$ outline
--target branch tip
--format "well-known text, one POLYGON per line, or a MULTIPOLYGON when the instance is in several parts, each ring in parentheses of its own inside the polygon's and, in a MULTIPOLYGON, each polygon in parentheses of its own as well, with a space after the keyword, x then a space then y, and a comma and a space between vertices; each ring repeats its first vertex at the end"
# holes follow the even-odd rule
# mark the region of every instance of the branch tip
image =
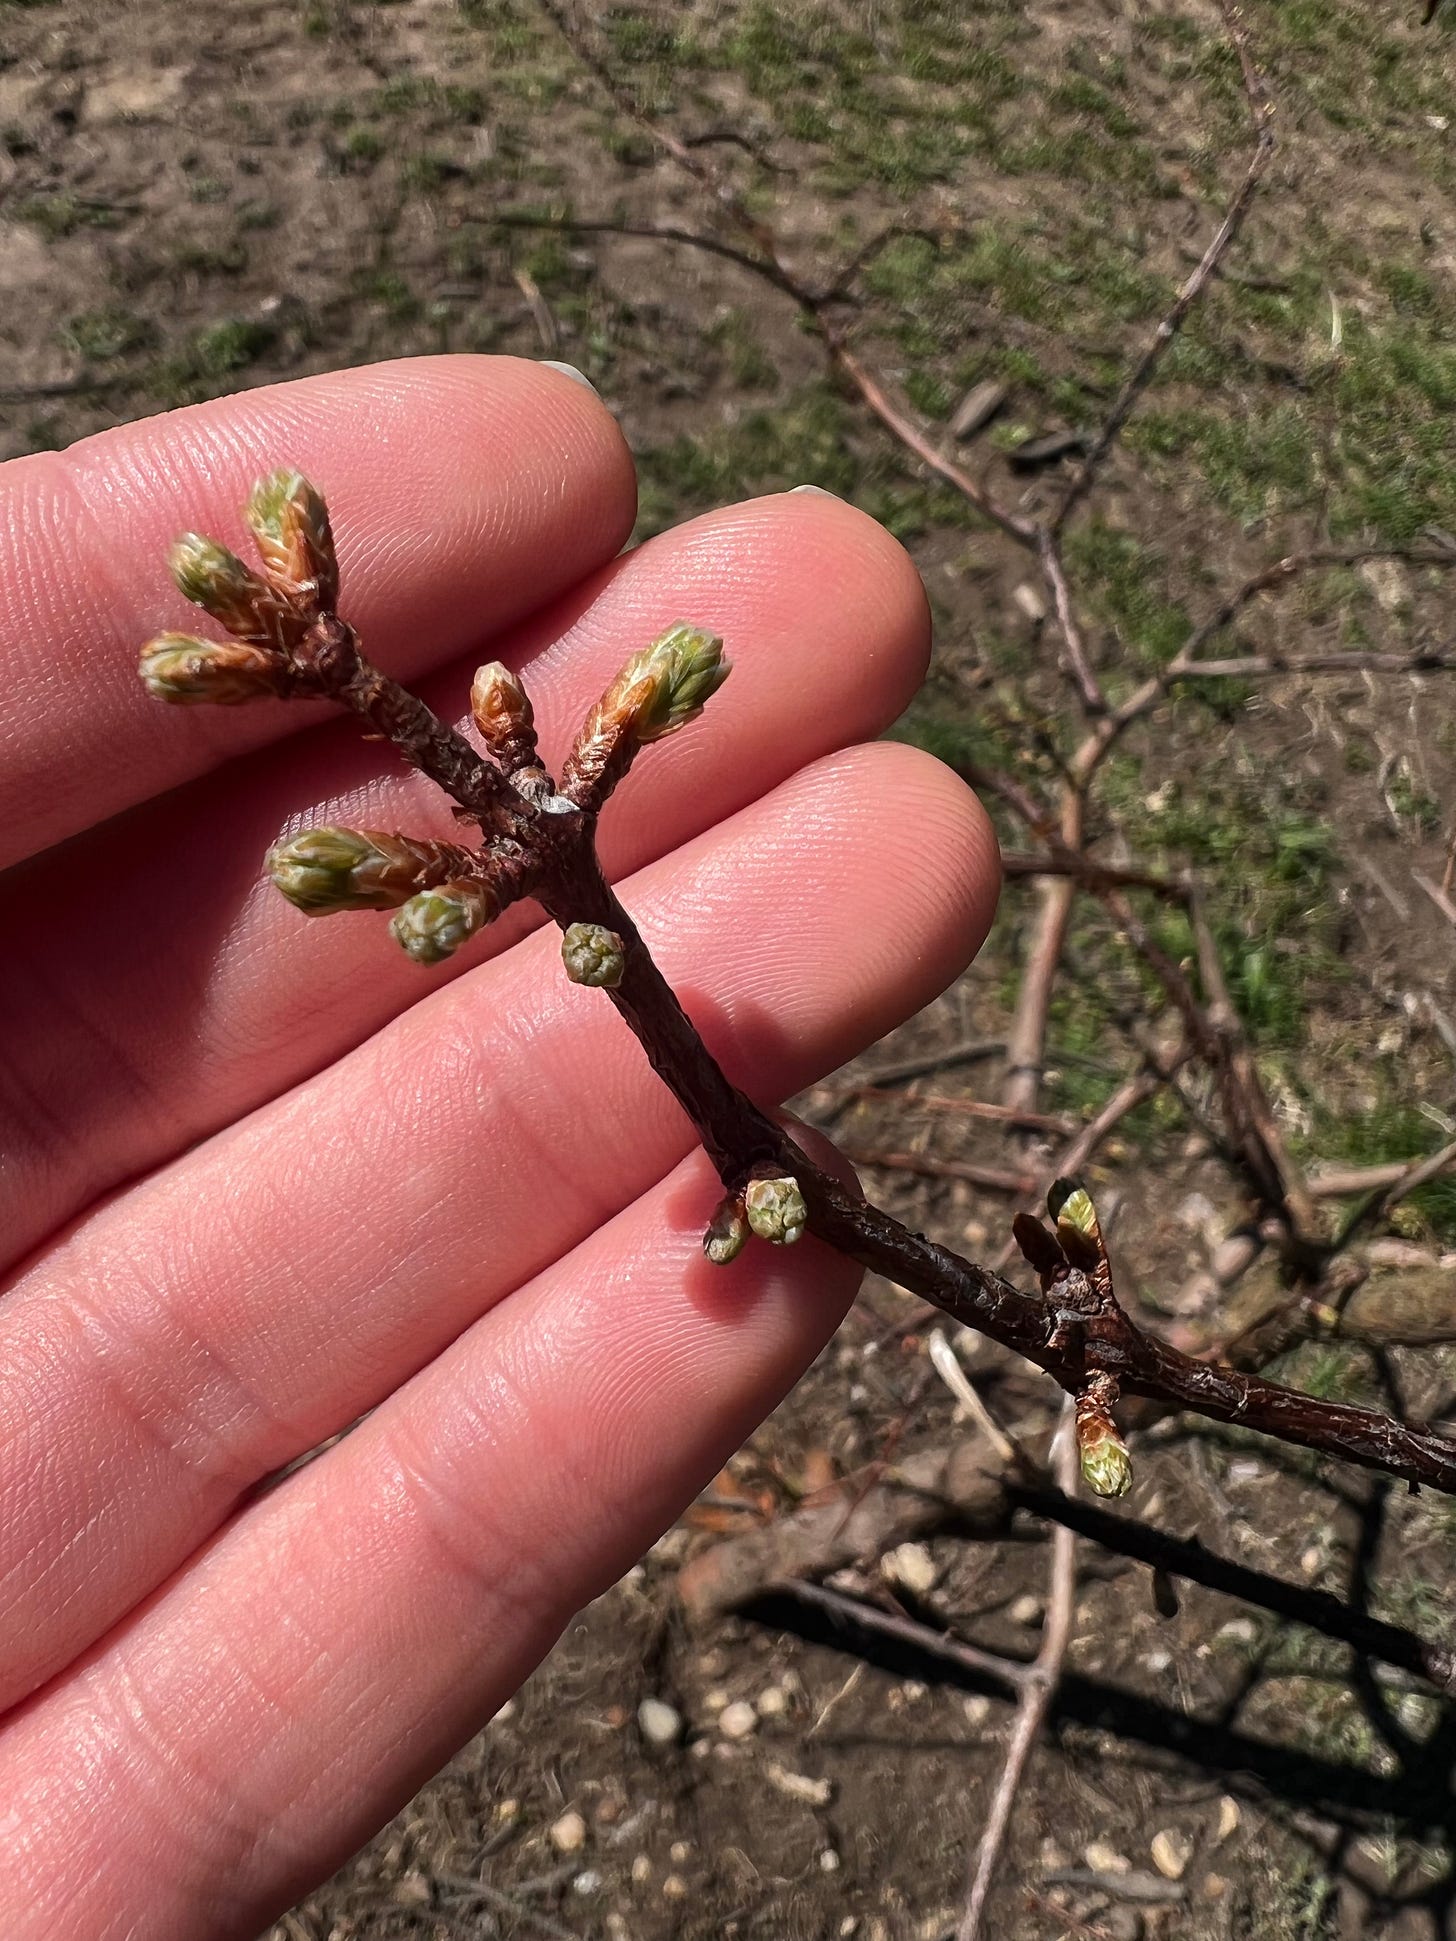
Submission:
POLYGON ((265 648, 242 640, 215 642, 171 631, 158 636, 144 646, 139 657, 139 674, 150 696, 173 705, 217 704, 234 705, 283 693, 288 673, 279 655, 265 648))

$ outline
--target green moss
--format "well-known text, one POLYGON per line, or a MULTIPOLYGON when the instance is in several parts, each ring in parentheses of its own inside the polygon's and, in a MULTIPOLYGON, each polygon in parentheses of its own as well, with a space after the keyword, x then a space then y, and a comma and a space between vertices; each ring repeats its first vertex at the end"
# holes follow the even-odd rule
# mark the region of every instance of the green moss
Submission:
POLYGON ((151 321, 119 306, 110 305, 73 315, 58 333, 59 342, 84 358, 104 361, 114 359, 148 344, 156 333, 151 321))

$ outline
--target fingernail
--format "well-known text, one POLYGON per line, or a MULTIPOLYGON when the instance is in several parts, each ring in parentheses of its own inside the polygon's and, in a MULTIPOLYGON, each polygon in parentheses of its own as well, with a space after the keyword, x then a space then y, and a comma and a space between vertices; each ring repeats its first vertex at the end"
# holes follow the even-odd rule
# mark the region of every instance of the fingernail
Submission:
POLYGON ((840 496, 814 484, 803 484, 791 489, 791 495, 798 494, 806 494, 818 496, 838 501, 840 496))
POLYGON ((601 394, 583 372, 567 362, 551 360, 540 360, 543 367, 556 371, 574 380, 589 391, 595 398, 601 394))

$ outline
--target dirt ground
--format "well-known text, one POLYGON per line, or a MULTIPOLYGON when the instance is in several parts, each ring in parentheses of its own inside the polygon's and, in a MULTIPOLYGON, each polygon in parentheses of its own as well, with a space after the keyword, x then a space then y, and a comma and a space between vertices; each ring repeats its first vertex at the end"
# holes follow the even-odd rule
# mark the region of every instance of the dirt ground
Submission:
MULTIPOLYGON (((931 681, 898 733, 1043 785, 1078 727, 1027 566, 826 377, 821 350, 777 291, 721 257, 629 231, 662 224, 712 231, 712 215, 529 0, 237 0, 207 11, 172 0, 0 4, 0 457, 62 444, 111 423, 282 377, 407 353, 496 350, 569 359, 595 380, 639 455, 642 535, 731 497, 812 482, 864 504, 910 546, 933 598, 939 642, 931 681)), ((789 1602, 694 1628, 677 1598, 683 1562, 778 1517, 827 1484, 971 1435, 926 1351, 931 1316, 872 1281, 836 1343, 697 1507, 571 1629, 527 1687, 366 1851, 274 1928, 268 1941, 545 1937, 938 1940, 950 1934, 1013 1712, 1004 1692, 957 1666, 842 1629, 789 1602)), ((855 277, 854 339, 923 426, 1031 509, 1065 473, 1012 469, 1026 436, 1093 425, 1228 201, 1249 149, 1236 71, 1205 0, 814 0, 588 8, 595 44, 639 102, 728 166, 807 271, 826 277, 888 223, 902 227, 855 277), (1002 386, 999 415, 958 447, 948 421, 972 386, 1002 386)), ((1221 591, 1278 554, 1323 539, 1440 546, 1456 528, 1456 36, 1409 0, 1250 0, 1249 25, 1272 78, 1281 148, 1251 228, 1149 395, 1068 555, 1100 665, 1117 681, 1162 663, 1221 591)), ((1240 1597, 1179 1583, 1084 1540, 1069 1666, 1020 1798, 990 1928, 999 1941, 1315 1941, 1456 1935, 1456 1708, 1410 1678, 1240 1597)), ((1408 1159, 1456 1131, 1454 928, 1436 896, 1453 827, 1451 676, 1340 674, 1212 684, 1161 709, 1107 768, 1095 834, 1104 857, 1201 873, 1231 983, 1289 1140, 1311 1165, 1408 1159)), ((1447 1508, 1210 1425, 1173 1420, 1139 1437, 1127 1515, 1430 1636, 1450 1638, 1456 1521, 1447 1508)), ((963 1108, 995 1098, 1034 892, 1013 881, 986 954, 958 987, 799 1108, 861 1156, 869 1190, 924 1230, 984 1257, 1001 1245, 1015 1201, 902 1159, 1036 1169, 1062 1135, 1015 1136, 963 1108)), ((1227 1330, 1199 1273, 1247 1209, 1191 1085, 1126 1119, 1090 1168, 1127 1298, 1180 1329, 1227 1330)), ((988 1649, 1031 1656, 1045 1597, 1047 1527, 1023 1511, 994 1535, 933 1534, 910 1555, 862 1559, 846 1583, 988 1649)), ((1137 1067, 1136 1031, 1157 1005, 1114 927, 1087 898, 1054 1001, 1042 1109, 1077 1126, 1137 1067)), ((1450 575, 1386 562, 1314 574, 1224 638, 1229 651, 1450 647, 1450 575)), ((1279 1370, 1297 1384, 1452 1418, 1456 1356, 1442 1346, 1375 1354, 1329 1340, 1299 1347, 1279 1370)), ((1456 1188, 1439 1181, 1404 1207, 1372 1264, 1456 1316, 1456 1188)), ((972 1340, 962 1357, 999 1416, 1033 1439, 1053 1422, 1056 1399, 1027 1366, 972 1340)))

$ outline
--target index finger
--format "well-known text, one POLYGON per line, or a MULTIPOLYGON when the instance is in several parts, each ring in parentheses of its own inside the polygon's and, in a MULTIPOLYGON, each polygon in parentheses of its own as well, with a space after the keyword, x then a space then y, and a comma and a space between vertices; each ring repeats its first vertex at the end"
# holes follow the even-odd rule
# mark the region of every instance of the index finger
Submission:
POLYGON ((60 453, 35 454, 0 469, 0 868, 305 723, 313 714, 266 702, 236 712, 165 710, 147 697, 135 673, 140 645, 164 628, 216 632, 169 586, 164 552, 179 530, 195 527, 245 552, 240 507, 256 477, 283 463, 307 473, 341 511, 337 535, 352 620, 372 657, 407 679, 459 654, 560 592, 620 549, 635 516, 633 461, 611 416, 590 388, 557 368, 512 358, 459 356, 403 360, 259 389, 102 433, 60 453))

